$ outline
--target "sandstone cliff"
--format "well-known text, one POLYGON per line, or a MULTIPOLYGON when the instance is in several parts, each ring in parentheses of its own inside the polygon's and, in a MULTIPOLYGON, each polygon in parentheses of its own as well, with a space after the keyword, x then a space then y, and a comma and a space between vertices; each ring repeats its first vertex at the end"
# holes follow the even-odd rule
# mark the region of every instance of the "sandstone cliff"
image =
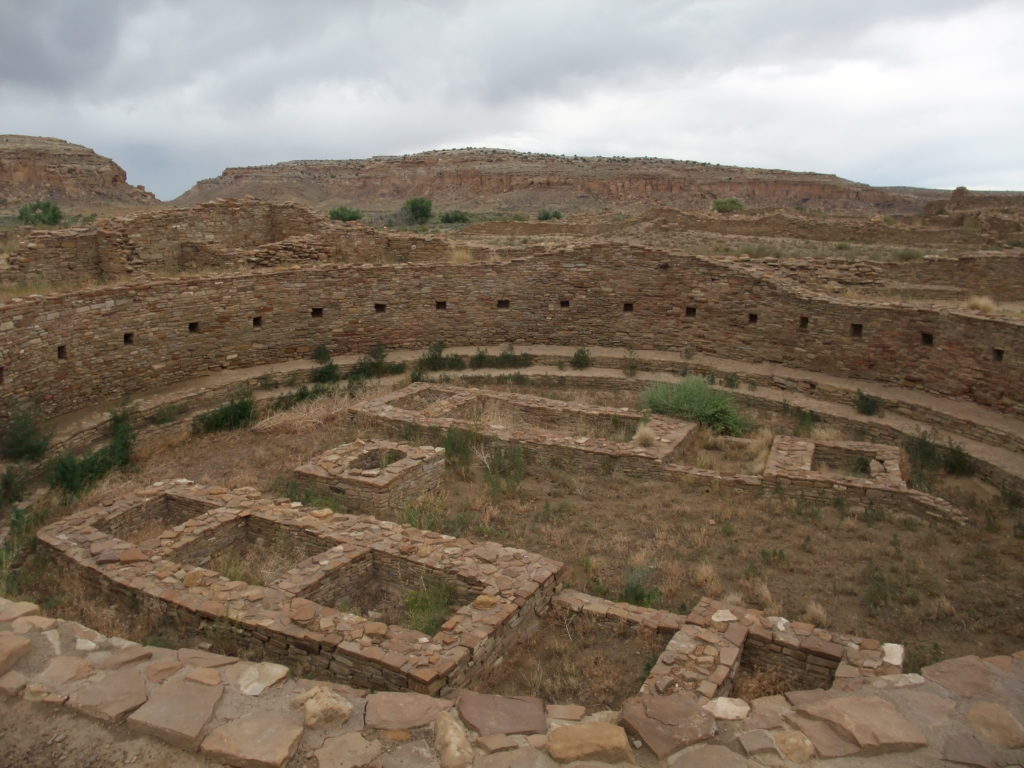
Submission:
POLYGON ((458 208, 474 211, 530 211, 547 206, 567 211, 638 210, 656 207, 707 211, 716 198, 736 196, 749 208, 797 207, 845 212, 918 212, 934 194, 927 190, 885 189, 848 181, 832 175, 746 168, 652 158, 569 157, 488 149, 437 150, 408 156, 384 156, 361 160, 293 161, 266 166, 226 169, 219 177, 201 181, 174 202, 189 205, 222 197, 239 197, 249 194, 265 199, 298 202, 324 209, 341 204, 372 210, 393 210, 411 196, 428 196, 435 202, 435 209, 458 208))
POLYGON ((13 135, 0 135, 0 211, 16 211, 22 204, 45 198, 51 199, 70 210, 85 212, 117 205, 145 205, 157 202, 156 198, 142 187, 127 184, 125 171, 110 159, 99 155, 89 148, 59 139, 13 135))

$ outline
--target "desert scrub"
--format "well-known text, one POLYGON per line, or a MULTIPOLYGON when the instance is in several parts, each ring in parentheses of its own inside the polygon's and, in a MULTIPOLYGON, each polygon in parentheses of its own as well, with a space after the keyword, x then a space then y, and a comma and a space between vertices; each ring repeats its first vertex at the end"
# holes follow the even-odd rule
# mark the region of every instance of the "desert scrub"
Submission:
POLYGON ((556 220, 561 219, 563 214, 557 210, 542 209, 537 215, 537 219, 540 221, 556 220))
POLYGON ((131 463, 135 434, 131 422, 131 413, 127 408, 110 413, 111 443, 93 452, 79 455, 68 451, 50 462, 48 470, 50 488, 60 489, 67 497, 75 497, 115 469, 127 466, 131 463))
POLYGON ((403 217, 412 222, 418 224, 424 224, 431 218, 432 212, 432 201, 426 198, 420 197, 408 199, 403 206, 401 213, 403 217))
POLYGON ((375 346, 354 365, 348 375, 348 381, 357 383, 369 378, 375 378, 402 373, 407 369, 405 363, 387 361, 387 350, 381 346, 375 346))
POLYGON ((467 212, 459 210, 451 210, 441 214, 440 219, 441 223, 447 224, 462 223, 468 223, 470 220, 470 216, 467 212))
POLYGON ((527 367, 532 365, 532 356, 528 353, 515 353, 511 345, 498 355, 491 355, 485 349, 480 349, 469 359, 469 367, 473 369, 486 368, 510 368, 527 367))
POLYGON ((881 399, 867 394, 857 388, 854 401, 855 408, 859 414, 874 416, 881 415, 883 411, 883 407, 881 399))
POLYGON ((688 376, 679 382, 672 384, 659 382, 651 385, 641 395, 641 407, 652 412, 699 423, 719 434, 740 435, 748 431, 751 425, 739 412, 734 400, 726 393, 711 389, 703 378, 688 376))
POLYGON ((338 382, 341 378, 341 374, 338 366, 333 361, 329 350, 326 345, 322 344, 314 350, 314 359, 319 365, 310 372, 310 381, 315 384, 325 384, 338 382))
POLYGON ((256 415, 255 403, 251 392, 247 390, 243 390, 233 393, 228 402, 224 405, 196 416, 192 425, 193 434, 201 434, 219 431, 248 428, 254 423, 256 415))
POLYGON ((578 348, 571 357, 569 362, 572 369, 581 370, 590 367, 592 364, 592 359, 589 351, 585 348, 578 348))
POLYGON ((744 207, 742 203, 735 197, 727 197, 729 198, 716 199, 713 204, 714 211, 720 213, 728 213, 741 211, 744 207))
POLYGON ((0 440, 0 454, 3 458, 14 461, 37 461, 45 454, 49 444, 50 437, 41 424, 41 415, 36 407, 26 407, 15 410, 11 415, 7 426, 0 440))
POLYGON ((442 340, 431 343, 427 351, 417 360, 415 372, 451 370, 462 370, 466 368, 466 362, 460 355, 444 355, 445 344, 442 340))
POLYGON ((19 208, 18 218, 22 223, 36 225, 57 225, 65 218, 60 208, 52 200, 38 200, 19 208))
POLYGON ((355 221, 362 218, 362 214, 359 210, 345 206, 340 206, 329 211, 329 216, 332 220, 347 221, 355 221))

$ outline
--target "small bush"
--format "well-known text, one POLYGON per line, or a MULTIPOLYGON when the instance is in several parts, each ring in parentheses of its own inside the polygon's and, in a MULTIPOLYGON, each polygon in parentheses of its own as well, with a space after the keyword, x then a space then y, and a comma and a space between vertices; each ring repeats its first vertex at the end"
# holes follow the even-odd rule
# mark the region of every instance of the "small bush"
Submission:
POLYGON ((176 420, 186 412, 187 406, 183 403, 168 403, 156 409, 149 417, 150 424, 163 425, 171 423, 176 420))
POLYGON ((462 370, 466 368, 466 361, 459 355, 444 355, 445 344, 442 340, 431 343, 427 350, 416 363, 416 367, 414 372, 450 370, 462 370))
POLYGON ((4 510, 22 499, 27 488, 27 480, 24 474, 15 468, 8 466, 0 476, 0 511, 4 510))
POLYGON ((513 493, 517 490, 525 475, 526 467, 524 450, 519 446, 511 446, 507 447, 497 446, 492 451, 486 461, 487 480, 492 495, 496 500, 505 495, 513 493))
POLYGON ((647 587, 646 583, 652 574, 648 568, 638 568, 629 573, 620 596, 620 601, 643 607, 656 608, 660 607, 662 600, 660 590, 656 587, 647 587))
POLYGON ((742 203, 735 197, 727 197, 729 198, 716 199, 713 204, 714 211, 721 213, 729 213, 741 211, 744 207, 742 203))
POLYGON ((5 431, 0 439, 0 454, 6 459, 14 461, 37 461, 45 454, 49 444, 50 437, 41 425, 41 417, 37 408, 33 407, 18 408, 12 412, 5 431))
POLYGON ((111 413, 111 443, 93 452, 80 456, 67 452, 50 462, 48 467, 49 483, 51 487, 59 489, 69 496, 76 496, 115 469, 130 465, 135 436, 131 423, 131 412, 125 409, 111 413))
POLYGON ((34 225, 57 225, 65 218, 60 208, 52 200, 39 200, 23 206, 19 209, 18 218, 22 223, 34 225))
POLYGON ((471 219, 469 213, 459 210, 451 210, 441 214, 440 219, 441 223, 449 224, 462 223, 468 223, 471 219))
POLYGON ((589 351, 585 348, 578 348, 568 362, 573 369, 581 370, 590 367, 592 364, 592 360, 589 351))
POLYGON ((855 408, 859 414, 873 416, 880 415, 883 411, 882 401, 878 398, 867 394, 857 388, 855 399, 855 408))
POLYGON ((402 213, 410 220, 415 223, 420 224, 426 223, 431 217, 432 213, 432 201, 423 197, 408 199, 403 206, 402 213))
POLYGON ((201 434, 219 431, 247 428, 253 424, 256 416, 255 404, 251 392, 243 390, 233 394, 226 404, 210 411, 197 415, 193 421, 192 430, 194 434, 201 434))
POLYGON ((974 460, 964 449, 962 445, 955 443, 951 438, 949 442, 942 452, 942 463, 944 471, 949 475, 962 476, 969 476, 975 474, 976 466, 974 460))
POLYGON ((906 261, 917 260, 923 258, 923 252, 910 248, 905 248, 895 251, 893 254, 893 258, 901 262, 906 261))
POLYGON ((562 218, 562 213, 557 210, 542 209, 537 215, 537 219, 541 221, 557 220, 562 218))
POLYGON ((491 355, 485 349, 480 349, 469 359, 469 367, 473 369, 486 368, 512 368, 527 367, 532 365, 532 356, 528 353, 515 353, 510 347, 497 355, 491 355))
POLYGON ((473 447, 479 443, 479 436, 472 432, 455 427, 450 427, 445 434, 444 445, 446 465, 458 474, 464 478, 468 477, 471 465, 473 447))
POLYGON ((852 247, 850 243, 846 242, 840 242, 835 245, 836 250, 841 250, 843 251, 847 250, 851 250, 852 247))
POLYGON ((636 376, 639 370, 639 362, 636 353, 632 350, 628 350, 624 358, 622 368, 623 372, 626 376, 631 378, 636 376))
POLYGON ((332 220, 347 221, 355 221, 362 218, 362 214, 359 210, 345 206, 340 206, 329 211, 329 216, 332 220))
POLYGON ((653 412, 699 423, 720 434, 741 435, 749 429, 750 425, 740 414, 733 400, 728 394, 711 389, 704 379, 694 376, 688 376, 676 384, 660 383, 653 384, 641 394, 642 407, 653 412))
POLYGON ((637 430, 634 437, 639 445, 643 447, 650 447, 654 445, 656 438, 654 431, 648 425, 642 425, 637 430))
POLYGON ((313 400, 328 394, 334 390, 332 388, 326 387, 321 384, 316 384, 311 388, 303 385, 293 392, 288 393, 284 393, 276 397, 271 405, 271 410, 275 412, 279 412, 288 410, 303 402, 313 400))
POLYGON ((357 382, 369 378, 378 378, 389 375, 395 375, 403 372, 407 369, 405 363, 399 362, 387 362, 387 350, 381 346, 375 346, 354 365, 348 376, 350 382, 357 382))
POLYGON ((341 380, 341 373, 338 365, 332 362, 328 362, 311 370, 310 375, 310 382, 316 384, 325 384, 337 382, 341 380))

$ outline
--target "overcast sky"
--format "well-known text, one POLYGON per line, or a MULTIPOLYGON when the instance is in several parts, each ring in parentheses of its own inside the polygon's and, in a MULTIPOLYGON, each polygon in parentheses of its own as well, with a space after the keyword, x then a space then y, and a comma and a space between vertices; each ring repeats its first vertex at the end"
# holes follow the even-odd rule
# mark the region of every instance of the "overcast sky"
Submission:
POLYGON ((227 167, 316 158, 355 158, 441 148, 484 146, 580 155, 649 155, 729 164, 826 172, 877 185, 1024 189, 1024 0, 542 0, 421 0, 165 0, 3 0, 5 22, 0 25, 0 132, 52 136, 91 147, 126 168, 129 180, 168 200, 227 167))

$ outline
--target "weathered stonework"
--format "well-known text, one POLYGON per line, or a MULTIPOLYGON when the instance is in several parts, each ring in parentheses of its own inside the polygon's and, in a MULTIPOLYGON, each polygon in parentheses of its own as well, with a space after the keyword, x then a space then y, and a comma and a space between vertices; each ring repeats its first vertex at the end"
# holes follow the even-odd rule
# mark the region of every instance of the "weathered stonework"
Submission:
POLYGON ((176 480, 77 513, 41 529, 38 539, 55 553, 59 567, 107 596, 154 610, 189 631, 204 632, 214 621, 228 626, 239 644, 264 657, 280 661, 303 673, 385 690, 412 690, 436 694, 466 685, 546 609, 563 564, 530 553, 493 544, 477 544, 368 517, 336 514, 327 509, 315 510, 287 500, 266 498, 254 489, 207 488, 176 480), (382 603, 400 603, 410 591, 422 588, 434 578, 447 583, 456 599, 453 612, 434 636, 351 613, 353 604, 373 591, 382 603), (295 555, 264 586, 234 581, 206 567, 215 555, 240 542, 249 548, 269 542, 283 542, 295 555))
POLYGON ((445 462, 443 448, 431 446, 415 446, 384 440, 371 440, 346 444, 317 456, 294 470, 295 478, 316 488, 323 493, 339 497, 348 511, 359 514, 384 515, 401 509, 422 495, 438 487, 443 477, 445 462))

